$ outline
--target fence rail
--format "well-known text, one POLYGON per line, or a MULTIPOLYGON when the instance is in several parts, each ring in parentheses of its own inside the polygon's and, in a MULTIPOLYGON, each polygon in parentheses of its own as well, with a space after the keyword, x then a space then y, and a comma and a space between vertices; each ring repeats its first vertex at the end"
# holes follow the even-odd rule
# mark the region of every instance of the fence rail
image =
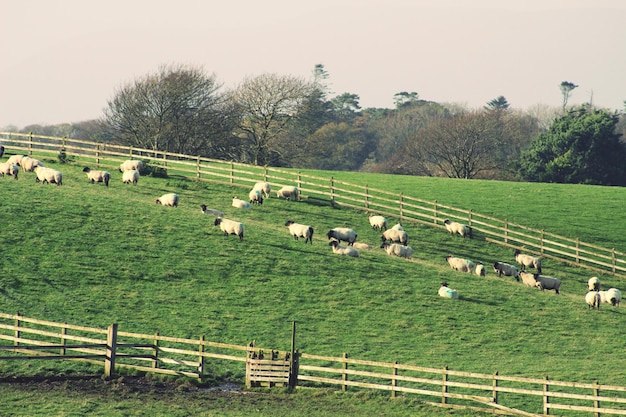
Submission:
POLYGON ((522 249, 526 252, 596 271, 626 277, 626 254, 613 248, 606 248, 576 239, 565 237, 543 230, 536 230, 509 221, 454 207, 401 194, 395 194, 387 191, 340 181, 333 178, 324 178, 276 168, 256 166, 189 155, 74 139, 5 132, 0 132, 0 137, 7 152, 56 157, 62 149, 70 156, 79 157, 83 163, 116 170, 120 163, 129 158, 148 160, 151 167, 165 169, 169 173, 233 186, 250 187, 257 181, 268 181, 272 186, 295 185, 300 191, 300 198, 315 198, 327 201, 332 205, 338 205, 399 218, 401 222, 411 222, 441 228, 446 218, 468 224, 475 232, 479 232, 486 241, 508 247, 522 249))

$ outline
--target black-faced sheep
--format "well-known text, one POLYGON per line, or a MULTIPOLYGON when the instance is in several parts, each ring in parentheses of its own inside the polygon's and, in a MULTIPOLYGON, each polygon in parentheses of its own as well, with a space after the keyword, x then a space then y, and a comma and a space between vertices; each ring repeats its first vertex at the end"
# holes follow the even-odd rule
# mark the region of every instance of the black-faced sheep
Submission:
POLYGON ((253 190, 255 190, 259 191, 263 193, 265 199, 269 199, 271 190, 271 185, 267 182, 259 182, 254 185, 253 190))
POLYGON ((254 189, 249 192, 249 200, 250 204, 253 204, 262 205, 264 200, 262 192, 254 189))
POLYGON ((447 231, 451 234, 458 234, 464 238, 467 237, 472 238, 472 228, 457 222, 452 221, 448 219, 444 219, 444 224, 447 231))
POLYGON ((332 247, 333 253, 343 255, 354 257, 359 257, 359 251, 353 247, 351 246, 344 246, 339 244, 341 243, 336 240, 331 240, 328 244, 332 247))
POLYGON ((140 174, 138 170, 126 170, 128 171, 124 171, 122 176, 122 180, 124 184, 128 184, 132 183, 133 185, 137 184, 140 177, 140 174))
POLYGON ((140 172, 144 168, 144 164, 143 161, 139 160, 127 160, 120 164, 119 171, 123 172, 131 170, 136 170, 140 172))
POLYGON ((600 308, 601 301, 601 297, 598 291, 589 291, 585 296, 585 300, 589 307, 589 308, 593 309, 594 308, 599 310, 600 308))
POLYGON ((411 247, 395 243, 390 244, 385 242, 380 246, 386 251, 388 255, 400 257, 408 259, 412 259, 413 250, 411 247))
POLYGON ((18 179, 19 167, 17 164, 8 162, 4 162, 6 163, 0 163, 0 176, 1 174, 4 178, 5 175, 10 175, 14 177, 14 179, 18 179))
POLYGON ((387 221, 385 217, 380 215, 370 215, 369 218, 369 222, 373 229, 382 231, 387 230, 387 221))
POLYGON ((440 287, 438 291, 438 294, 440 297, 454 299, 458 299, 459 295, 457 290, 456 289, 452 289, 448 287, 448 283, 444 282, 442 282, 440 287))
POLYGON ((277 197, 280 198, 284 198, 288 200, 297 200, 299 192, 297 187, 293 186, 283 186, 282 188, 277 191, 277 197))
POLYGON ((203 214, 208 214, 213 215, 217 217, 223 217, 224 215, 224 213, 218 210, 206 208, 208 207, 204 204, 201 205, 201 210, 203 214))
POLYGON ((59 171, 41 166, 36 166, 34 170, 36 174, 36 182, 55 184, 58 186, 62 185, 62 173, 59 171))
POLYGON ((556 294, 560 294, 559 289, 560 289, 561 281, 560 279, 543 275, 536 273, 534 274, 523 271, 520 271, 520 276, 523 282, 527 285, 533 287, 533 286, 542 290, 554 290, 556 294))
POLYGON ((234 221, 229 219, 219 217, 214 220, 214 226, 219 226, 225 236, 231 235, 235 235, 239 237, 241 242, 244 238, 244 224, 239 222, 234 221))
POLYGON ((391 229, 402 231, 404 230, 401 224, 399 223, 391 227, 391 229))
POLYGON ((481 276, 486 276, 486 272, 483 264, 477 264, 475 270, 476 275, 481 276))
POLYGON ((601 298, 601 303, 608 303, 614 306, 619 306, 621 299, 621 291, 616 288, 611 288, 605 291, 599 291, 601 298))
POLYGON ((518 249, 514 252, 514 256, 517 263, 521 265, 523 271, 527 267, 532 268, 536 268, 538 273, 541 274, 542 270, 542 262, 541 258, 532 256, 530 255, 522 254, 520 250, 518 249))
POLYGON ((594 276, 595 277, 591 277, 588 281, 588 290, 591 291, 599 291, 600 289, 600 282, 599 278, 594 276))
POLYGON ((357 233, 353 229, 349 228, 333 228, 328 231, 327 236, 328 239, 334 239, 340 242, 342 241, 346 242, 350 245, 353 245, 357 238, 357 233))
POLYGON ((296 241, 300 237, 305 238, 305 245, 308 241, 312 245, 312 239, 314 232, 313 227, 306 225, 296 223, 289 219, 285 224, 288 228, 290 233, 296 241))
POLYGON ((21 166, 21 162, 25 155, 12 155, 12 156, 8 158, 7 163, 10 163, 15 164, 19 166, 21 166))
POLYGON ((103 182, 107 188, 108 187, 110 178, 110 173, 106 171, 98 170, 92 170, 88 167, 86 167, 82 170, 87 174, 88 179, 92 184, 96 182, 103 182))
POLYGON ((24 172, 31 172, 35 170, 35 168, 39 167, 43 167, 44 165, 42 162, 36 159, 26 156, 24 156, 21 160, 20 164, 24 172))
POLYGON ((175 193, 167 193, 169 194, 165 194, 156 200, 156 204, 160 204, 164 206, 177 207, 178 205, 179 199, 179 195, 175 193))
POLYGON ((403 245, 408 245, 408 234, 405 230, 389 229, 384 231, 381 237, 382 243, 389 242, 395 242, 399 243, 403 245))
POLYGON ((252 205, 248 202, 240 199, 236 196, 234 196, 231 203, 232 207, 243 209, 249 209, 251 206, 252 205))
POLYGON ((519 283, 519 273, 518 268, 514 266, 507 263, 499 262, 494 262, 493 266, 494 272, 498 273, 498 277, 501 277, 502 275, 514 277, 519 283))
POLYGON ((475 263, 470 260, 456 257, 449 255, 446 256, 446 260, 452 269, 463 272, 470 273, 470 274, 474 271, 475 267, 475 263))

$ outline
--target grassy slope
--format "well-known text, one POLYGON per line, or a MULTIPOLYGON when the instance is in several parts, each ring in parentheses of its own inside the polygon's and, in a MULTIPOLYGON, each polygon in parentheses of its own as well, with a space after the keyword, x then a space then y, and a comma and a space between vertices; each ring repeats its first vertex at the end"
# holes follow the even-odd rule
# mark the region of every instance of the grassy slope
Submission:
MULTIPOLYGON (((230 196, 248 191, 178 179, 143 178, 137 187, 123 186, 116 172, 110 188, 88 184, 79 166, 59 166, 66 176, 62 187, 35 184, 33 174, 24 174, 20 180, 0 179, 6 197, 0 217, 4 226, 1 237, 0 310, 44 319, 102 327, 117 321, 121 330, 195 338, 204 333, 208 340, 239 344, 255 339, 260 346, 288 350, 291 320, 298 322, 298 349, 308 353, 337 356, 346 351, 351 357, 479 372, 540 377, 547 373, 554 379, 623 384, 626 361, 619 355, 624 345, 614 332, 623 326, 623 310, 604 306, 600 312, 588 310, 582 299, 589 272, 547 262, 545 270, 564 279, 562 296, 529 289, 509 279, 472 277, 450 271, 443 257, 449 253, 481 261, 512 260, 510 250, 475 240, 463 240, 424 226, 407 226, 416 255, 412 261, 390 258, 379 249, 353 259, 333 255, 323 233, 331 227, 348 225, 358 230, 360 240, 375 244, 380 234, 370 229, 366 214, 316 205, 271 199, 263 206, 244 212, 229 207, 230 196), (246 223, 247 230, 244 243, 222 235, 198 209, 202 202, 246 223), (313 246, 292 241, 283 225, 286 218, 313 225, 316 230, 313 246), (436 297, 436 290, 443 279, 459 290, 463 299, 455 303, 436 297), (157 196, 173 190, 181 195, 180 207, 173 209, 154 205, 157 196)), ((409 194, 498 216, 507 207, 516 222, 529 225, 526 207, 510 203, 495 205, 493 214, 484 209, 497 200, 484 195, 502 193, 506 187, 549 187, 544 184, 515 184, 455 181, 414 178, 408 186, 422 192, 409 194), (480 201, 476 207, 465 206, 462 201, 480 201), (466 189, 464 198, 458 196, 460 188, 466 189)), ((583 187, 593 201, 614 201, 616 194, 623 199, 623 189, 583 187)), ((563 200, 553 200, 541 209, 542 219, 572 211, 563 200)), ((0 374, 43 373, 49 368, 26 365, 13 369, 0 362, 0 374)), ((602 232, 606 241, 619 241, 623 223, 602 232)), ((581 217, 574 230, 594 229, 595 216, 581 217)), ((372 176, 371 187, 382 187, 389 178, 372 176)), ((618 279, 602 276, 603 284, 624 287, 618 279)), ((551 230, 560 234, 569 222, 560 220, 551 230)), ((244 372, 235 367, 225 372, 240 378, 244 372)), ((573 186, 572 196, 586 195, 573 186)), ((395 184, 411 179, 393 177, 395 184)), ((620 210, 607 214, 617 219, 620 210)))

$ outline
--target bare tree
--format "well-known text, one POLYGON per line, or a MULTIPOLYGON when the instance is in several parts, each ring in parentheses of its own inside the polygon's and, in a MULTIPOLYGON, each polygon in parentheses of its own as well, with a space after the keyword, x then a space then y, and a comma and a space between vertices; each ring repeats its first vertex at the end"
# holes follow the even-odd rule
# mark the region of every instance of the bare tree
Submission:
POLYGON ((563 81, 560 85, 560 89, 563 96, 563 102, 562 106, 563 110, 565 110, 569 98, 573 89, 577 88, 579 86, 567 81, 563 81))

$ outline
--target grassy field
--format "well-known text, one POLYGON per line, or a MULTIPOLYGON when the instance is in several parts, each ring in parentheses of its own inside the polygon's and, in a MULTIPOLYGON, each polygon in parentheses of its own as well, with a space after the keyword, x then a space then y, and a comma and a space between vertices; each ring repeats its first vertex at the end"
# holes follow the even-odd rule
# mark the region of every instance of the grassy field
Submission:
MULTIPOLYGON (((121 184, 121 174, 114 172, 111 187, 88 183, 81 164, 60 165, 45 161, 64 172, 64 186, 36 184, 32 173, 24 173, 19 180, 0 178, 4 199, 0 214, 4 230, 0 236, 0 311, 55 321, 102 328, 116 321, 123 331, 196 338, 204 334, 207 340, 244 345, 255 339, 258 346, 289 350, 291 321, 298 322, 297 347, 301 352, 339 357, 344 352, 355 358, 467 371, 555 379, 623 385, 626 378, 623 338, 619 337, 626 316, 622 309, 604 305, 600 311, 589 310, 583 299, 588 277, 598 274, 605 289, 612 285, 625 291, 623 279, 545 261, 545 273, 562 278, 562 295, 530 289, 509 278, 498 278, 490 269, 486 278, 452 272, 444 260, 448 253, 489 264, 496 260, 514 262, 511 250, 477 240, 464 240, 428 226, 405 225, 415 252, 412 261, 390 257, 377 247, 381 235, 370 228, 366 213, 316 204, 270 199, 263 205, 243 212, 229 206, 233 195, 245 196, 249 190, 176 178, 165 179, 142 177, 137 187, 121 184), (333 255, 324 233, 337 225, 356 228, 361 241, 377 246, 356 259, 333 255), (246 223, 246 235, 243 243, 233 236, 225 237, 199 209, 202 203, 225 212, 226 216, 246 223), (289 219, 315 227, 313 246, 291 239, 284 224, 289 219), (456 303, 436 296, 440 282, 447 281, 462 294, 456 303), (178 209, 155 205, 155 199, 166 192, 176 192, 182 197, 178 209)), ((451 180, 429 178, 316 172, 351 182, 363 183, 475 211, 622 250, 626 191, 620 188, 451 180)), ((336 393, 298 393, 295 398, 285 395, 274 402, 263 395, 229 414, 209 411, 205 415, 242 415, 257 407, 262 415, 317 415, 336 409, 335 415, 371 414, 372 410, 389 407, 389 415, 465 415, 445 410, 427 412, 408 397, 395 403, 383 395, 350 393, 364 403, 365 410, 336 393), (336 407, 325 408, 330 399, 337 399, 336 407)), ((1 377, 96 374, 102 370, 82 364, 0 363, 1 377)), ((10 396, 16 414, 26 402, 43 401, 49 394, 0 385, 0 396, 10 396)), ((163 400, 163 409, 146 408, 138 414, 169 415, 167 406, 186 416, 184 407, 208 407, 197 392, 195 400, 163 400)), ((86 400, 68 388, 54 389, 54 397, 69 407, 86 400)), ((232 368, 212 370, 216 378, 243 381, 244 369, 233 363, 232 368)), ((129 408, 141 407, 143 395, 128 392, 129 408)), ((108 394, 89 399, 101 407, 110 407, 108 394)), ((61 407, 46 415, 75 415, 61 407)), ((129 415, 111 408, 105 415, 129 415)))

